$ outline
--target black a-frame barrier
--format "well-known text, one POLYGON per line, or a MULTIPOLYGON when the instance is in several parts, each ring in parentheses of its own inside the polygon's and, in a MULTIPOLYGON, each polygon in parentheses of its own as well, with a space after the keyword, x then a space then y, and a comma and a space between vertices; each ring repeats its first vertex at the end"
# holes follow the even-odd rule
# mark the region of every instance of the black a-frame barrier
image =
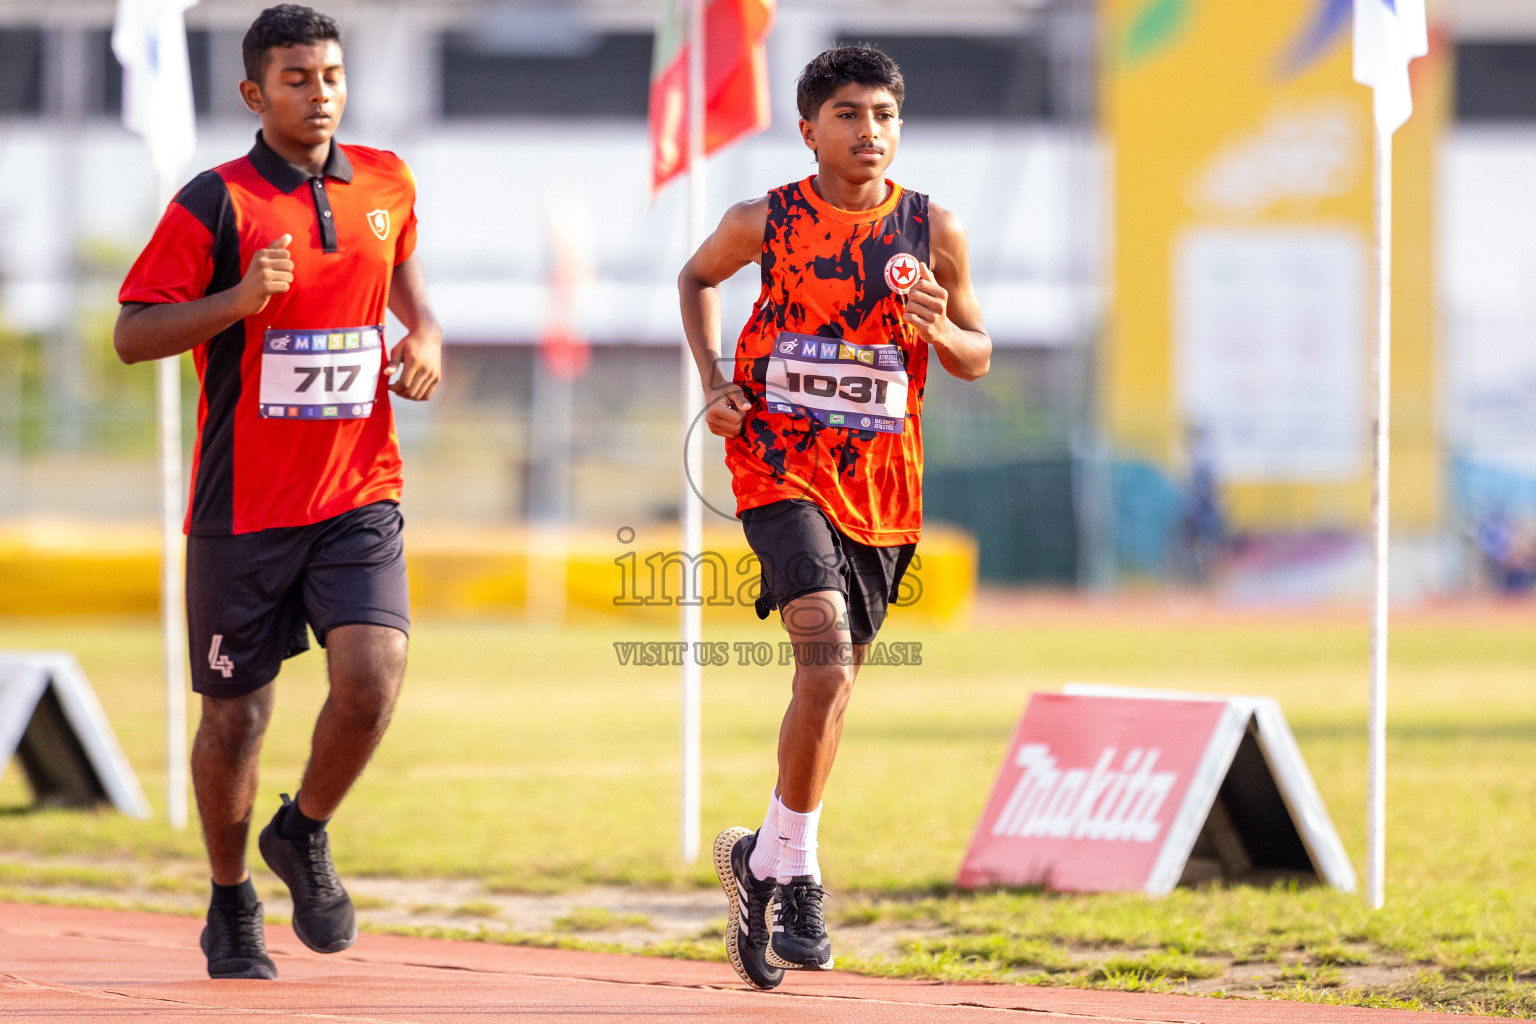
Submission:
POLYGON ((15 756, 39 807, 91 807, 108 803, 121 812, 139 819, 151 817, 150 805, 87 678, 72 655, 62 652, 0 652, 0 767, 15 756))

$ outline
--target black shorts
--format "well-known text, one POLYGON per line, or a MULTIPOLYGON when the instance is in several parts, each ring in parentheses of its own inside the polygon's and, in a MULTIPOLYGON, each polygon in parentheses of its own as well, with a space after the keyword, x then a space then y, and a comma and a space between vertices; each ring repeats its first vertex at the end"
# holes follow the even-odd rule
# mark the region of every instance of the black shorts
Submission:
MULTIPOLYGON (((761 591, 755 607, 759 618, 767 618, 770 611, 812 592, 834 590, 844 594, 848 611, 847 627, 852 644, 860 645, 872 642, 899 592, 900 583, 912 559, 916 544, 868 546, 839 531, 820 507, 806 499, 784 499, 740 513, 746 538, 761 564, 761 591)), ((814 629, 813 623, 803 623, 801 628, 814 629)))
POLYGON ((189 536, 187 543, 186 594, 193 691, 215 697, 239 697, 261 688, 277 676, 282 660, 308 650, 307 625, 323 647, 328 632, 339 625, 365 623, 409 631, 409 603, 402 535, 402 519, 397 503, 383 500, 307 526, 274 528, 232 536, 189 536))

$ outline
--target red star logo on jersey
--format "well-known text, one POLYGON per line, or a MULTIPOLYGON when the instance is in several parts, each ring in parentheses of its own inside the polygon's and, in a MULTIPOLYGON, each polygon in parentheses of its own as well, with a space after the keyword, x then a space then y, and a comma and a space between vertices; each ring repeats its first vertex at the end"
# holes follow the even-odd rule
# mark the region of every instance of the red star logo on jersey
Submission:
POLYGON ((892 291, 904 295, 916 284, 920 276, 920 265, 914 256, 908 253, 897 253, 890 258, 885 267, 884 274, 885 281, 892 291))

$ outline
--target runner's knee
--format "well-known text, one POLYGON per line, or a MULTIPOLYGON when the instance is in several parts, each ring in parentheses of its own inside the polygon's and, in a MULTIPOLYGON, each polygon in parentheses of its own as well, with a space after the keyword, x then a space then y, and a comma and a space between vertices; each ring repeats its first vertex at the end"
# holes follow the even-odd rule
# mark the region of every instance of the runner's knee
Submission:
MULTIPOLYGON (((796 700, 807 703, 812 707, 821 709, 827 714, 834 714, 843 708, 851 695, 855 674, 854 667, 845 661, 839 661, 834 655, 826 658, 810 658, 797 665, 794 687, 796 700)), ((820 645, 828 648, 846 645, 820 645)))
POLYGON ((268 685, 250 694, 232 698, 203 696, 201 717, 197 733, 198 747, 216 752, 222 760, 239 761, 249 758, 258 749, 270 720, 273 704, 273 689, 268 685))
POLYGON ((365 684, 339 688, 334 685, 328 703, 328 712, 341 717, 353 731, 367 733, 383 730, 390 720, 398 690, 398 681, 378 679, 365 684))
POLYGON ((381 627, 362 627, 366 632, 353 631, 339 644, 331 643, 329 713, 341 717, 357 732, 380 731, 389 721, 404 676, 406 643, 404 633, 381 627))

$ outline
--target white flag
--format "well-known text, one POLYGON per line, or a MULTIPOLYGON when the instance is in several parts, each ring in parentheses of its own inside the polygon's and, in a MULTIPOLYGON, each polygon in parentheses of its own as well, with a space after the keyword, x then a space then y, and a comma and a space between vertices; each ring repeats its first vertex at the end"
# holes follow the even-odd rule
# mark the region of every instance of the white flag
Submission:
POLYGON ((1425 0, 1354 0, 1354 31, 1353 72, 1355 80, 1374 89, 1374 116, 1377 130, 1390 135, 1403 125, 1412 113, 1412 97, 1408 68, 1410 60, 1428 54, 1425 0))
POLYGON ((158 178, 162 183, 176 182, 193 157, 195 146, 195 115, 183 15, 199 0, 118 0, 111 48, 124 69, 123 92, 123 123, 129 130, 145 137, 158 178))

